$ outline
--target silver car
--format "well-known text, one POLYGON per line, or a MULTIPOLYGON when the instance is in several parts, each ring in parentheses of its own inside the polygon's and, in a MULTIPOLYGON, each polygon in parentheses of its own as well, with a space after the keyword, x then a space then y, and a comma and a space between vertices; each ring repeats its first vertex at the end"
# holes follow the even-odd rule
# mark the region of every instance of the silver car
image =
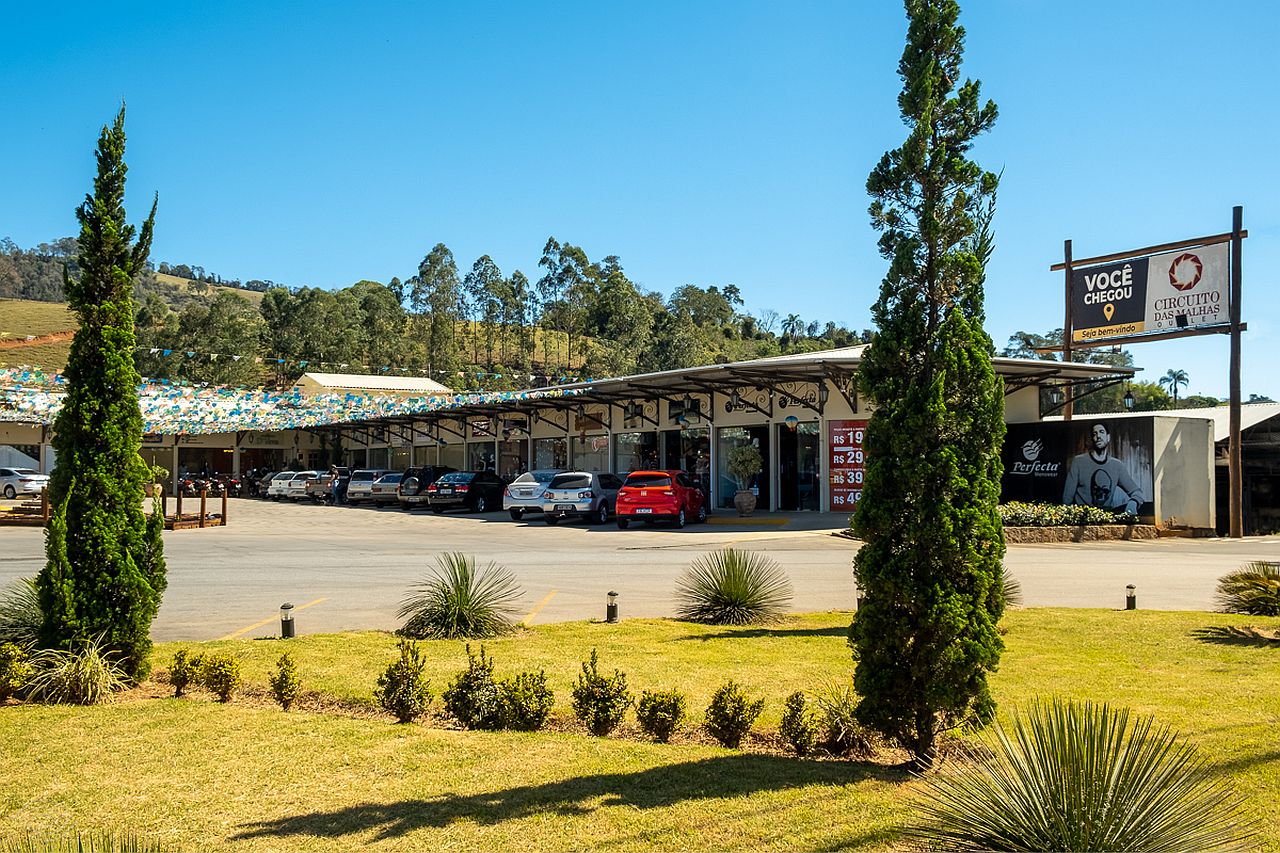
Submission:
POLYGON ((375 481, 389 472, 385 469, 359 469, 352 472, 347 488, 346 499, 349 504, 372 500, 372 486, 375 481))
POLYGON ((384 475, 373 482, 370 491, 370 497, 375 506, 391 505, 398 502, 398 488, 403 476, 402 472, 393 472, 384 475))
POLYGON ((503 509, 508 511, 513 520, 521 520, 526 513, 543 513, 543 494, 547 485, 560 471, 556 469, 539 469, 522 474, 506 487, 503 497, 503 509))
POLYGON ((21 495, 39 495, 48 485, 49 477, 29 468, 0 468, 0 493, 7 499, 11 500, 21 495))
POLYGON ((542 501, 544 516, 547 524, 556 525, 561 518, 576 517, 588 518, 597 523, 604 524, 608 522, 611 512, 615 506, 617 494, 622 485, 621 479, 610 473, 578 472, 564 472, 556 475, 546 487, 542 501))

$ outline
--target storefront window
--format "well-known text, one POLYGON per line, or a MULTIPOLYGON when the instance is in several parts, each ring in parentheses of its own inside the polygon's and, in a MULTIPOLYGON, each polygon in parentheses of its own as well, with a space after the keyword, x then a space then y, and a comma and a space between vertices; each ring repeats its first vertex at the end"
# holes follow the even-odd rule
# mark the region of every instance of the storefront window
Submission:
POLYGON ((769 446, 769 427, 761 425, 757 427, 728 427, 717 430, 717 480, 716 507, 727 508, 732 506, 738 483, 728 470, 729 456, 735 448, 747 444, 755 444, 760 451, 764 465, 762 471, 744 485, 757 495, 758 506, 763 509, 769 507, 768 473, 770 469, 769 446))
POLYGON ((467 470, 476 471, 494 471, 496 466, 495 445, 493 441, 469 442, 467 448, 467 470))
POLYGON ((437 464, 438 454, 437 447, 433 445, 422 445, 413 447, 413 466, 424 466, 437 464))
POLYGON ((615 459, 614 472, 622 474, 644 469, 657 469, 660 465, 658 450, 658 434, 653 432, 635 432, 631 433, 621 433, 615 436, 615 459))
POLYGON ((451 444, 439 447, 439 464, 445 466, 460 470, 464 468, 465 455, 464 446, 460 444, 451 444))
POLYGON ((402 471, 410 466, 410 462, 411 448, 405 447, 392 448, 391 457, 391 463, 390 468, 394 471, 402 471))
POLYGON ((604 435, 582 437, 576 436, 571 439, 571 455, 572 465, 575 470, 593 472, 603 472, 608 471, 608 437, 604 435))
POLYGON ((685 471, 693 475, 708 498, 711 494, 710 443, 710 433, 707 428, 695 429, 671 430, 664 432, 664 468, 685 471))
POLYGON ((536 440, 534 446, 534 469, 565 470, 568 466, 568 453, 567 440, 563 438, 545 438, 536 440))
POLYGON ((370 448, 367 452, 367 460, 366 467, 372 469, 387 469, 390 455, 390 448, 370 448))
POLYGON ((513 479, 521 473, 527 470, 528 458, 528 439, 523 439, 501 441, 498 446, 498 474, 507 479, 513 479))
POLYGON ((816 511, 820 505, 819 462, 819 425, 817 421, 784 423, 778 426, 777 446, 778 460, 778 509, 785 511, 803 510, 816 511))

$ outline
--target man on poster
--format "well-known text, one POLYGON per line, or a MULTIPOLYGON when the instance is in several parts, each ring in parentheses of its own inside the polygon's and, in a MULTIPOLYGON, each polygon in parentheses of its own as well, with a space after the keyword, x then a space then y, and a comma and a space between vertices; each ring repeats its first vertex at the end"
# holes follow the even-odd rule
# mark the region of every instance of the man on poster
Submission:
POLYGON ((1063 497, 1063 505, 1087 505, 1114 510, 1123 510, 1135 516, 1143 500, 1142 490, 1124 463, 1110 454, 1111 435, 1106 423, 1095 423, 1091 430, 1091 446, 1089 450, 1072 458, 1067 474, 1063 497))

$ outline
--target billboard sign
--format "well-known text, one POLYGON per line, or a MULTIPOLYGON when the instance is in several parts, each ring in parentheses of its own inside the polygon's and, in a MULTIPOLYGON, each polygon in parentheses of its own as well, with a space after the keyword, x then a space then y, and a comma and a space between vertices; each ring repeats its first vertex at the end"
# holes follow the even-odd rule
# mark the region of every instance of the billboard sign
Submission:
POLYGON ((1153 493, 1154 417, 1009 424, 1002 452, 1003 470, 1001 502, 1015 501, 1088 505, 1148 517, 1154 514, 1153 493))
POLYGON ((1228 296, 1229 274, 1228 243, 1191 248, 1104 265, 1073 269, 1071 284, 1073 342, 1092 342, 1110 338, 1229 322, 1228 296))
POLYGON ((853 510, 861 496, 866 467, 864 444, 867 424, 867 420, 830 420, 828 424, 828 473, 830 489, 830 511, 853 510))

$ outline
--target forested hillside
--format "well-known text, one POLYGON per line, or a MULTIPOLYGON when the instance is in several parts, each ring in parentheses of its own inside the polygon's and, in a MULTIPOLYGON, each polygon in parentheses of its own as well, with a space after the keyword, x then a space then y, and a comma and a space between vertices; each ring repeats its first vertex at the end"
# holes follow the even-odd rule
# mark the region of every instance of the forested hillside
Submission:
MULTIPOLYGON (((669 296, 643 290, 628 278, 617 256, 591 261, 581 248, 550 238, 544 248, 536 281, 518 269, 504 274, 487 254, 462 271, 444 243, 434 246, 412 274, 383 283, 365 280, 337 290, 225 279, 196 265, 162 263, 136 281, 138 365, 144 376, 237 385, 286 384, 307 370, 428 375, 451 387, 495 389, 524 387, 842 346, 866 340, 867 334, 765 310, 758 317, 744 311, 738 287, 683 285, 669 296)), ((0 297, 59 302, 63 265, 74 267, 76 240, 69 237, 24 251, 7 239, 0 244, 0 297)))

